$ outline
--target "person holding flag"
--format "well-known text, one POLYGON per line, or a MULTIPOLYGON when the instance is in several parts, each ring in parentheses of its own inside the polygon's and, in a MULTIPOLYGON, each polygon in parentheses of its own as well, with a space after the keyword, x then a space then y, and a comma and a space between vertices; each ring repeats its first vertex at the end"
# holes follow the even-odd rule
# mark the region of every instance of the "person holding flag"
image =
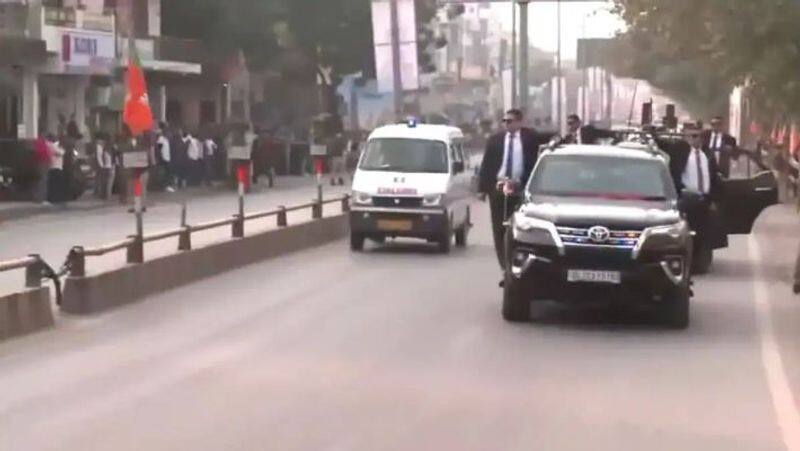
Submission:
MULTIPOLYGON (((129 59, 127 73, 127 92, 123 115, 123 121, 129 134, 132 146, 136 148, 140 138, 144 133, 149 132, 153 129, 154 123, 152 112, 149 101, 145 76, 133 40, 130 38, 129 59)), ((133 169, 133 183, 137 214, 141 213, 143 206, 141 200, 143 189, 142 175, 147 169, 148 164, 144 167, 133 169)), ((150 140, 145 140, 142 144, 152 148, 150 140)))

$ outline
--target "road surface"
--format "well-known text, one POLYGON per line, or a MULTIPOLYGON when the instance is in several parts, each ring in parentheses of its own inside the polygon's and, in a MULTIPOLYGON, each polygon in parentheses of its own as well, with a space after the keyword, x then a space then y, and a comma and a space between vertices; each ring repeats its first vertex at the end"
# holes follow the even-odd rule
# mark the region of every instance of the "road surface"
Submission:
POLYGON ((537 324, 511 325, 501 321, 496 267, 484 206, 478 207, 470 248, 443 257, 423 246, 397 245, 353 255, 342 242, 252 266, 153 297, 147 301, 92 318, 63 317, 54 330, 0 344, 0 450, 574 450, 794 450, 798 445, 797 401, 800 390, 800 300, 789 295, 790 266, 797 244, 797 218, 785 207, 776 207, 763 216, 754 238, 734 238, 731 249, 720 254, 714 273, 697 281, 692 327, 685 331, 665 330, 644 314, 611 314, 602 309, 537 308, 537 324))

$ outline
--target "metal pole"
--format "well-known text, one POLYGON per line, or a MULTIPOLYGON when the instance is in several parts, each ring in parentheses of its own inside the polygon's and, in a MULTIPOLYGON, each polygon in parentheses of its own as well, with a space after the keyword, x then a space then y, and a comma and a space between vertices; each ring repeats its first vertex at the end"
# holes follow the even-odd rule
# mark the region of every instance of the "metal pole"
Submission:
POLYGON ((397 0, 390 0, 392 51, 393 83, 394 107, 396 119, 399 121, 401 119, 403 107, 403 88, 401 72, 400 37, 398 6, 397 0))
POLYGON ((529 62, 529 41, 528 18, 528 0, 518 0, 520 8, 520 76, 519 85, 520 83, 520 103, 519 107, 525 111, 529 109, 529 62))
POLYGON ((518 104, 518 77, 517 38, 517 14, 516 1, 511 5, 512 11, 512 27, 511 50, 511 64, 512 70, 511 93, 511 97, 512 107, 516 107, 518 104))
POLYGON ((562 22, 561 15, 561 1, 558 0, 557 5, 557 54, 556 58, 557 66, 557 84, 558 82, 557 91, 557 125, 559 133, 563 133, 563 123, 562 118, 563 114, 562 107, 563 97, 562 88, 562 66, 561 23, 562 22))

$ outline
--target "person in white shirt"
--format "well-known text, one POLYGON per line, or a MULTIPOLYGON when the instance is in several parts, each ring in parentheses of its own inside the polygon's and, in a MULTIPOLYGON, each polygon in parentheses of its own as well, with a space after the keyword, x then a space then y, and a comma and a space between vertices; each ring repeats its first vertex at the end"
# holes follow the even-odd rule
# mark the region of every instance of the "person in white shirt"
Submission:
POLYGON ((116 172, 112 154, 110 150, 107 138, 103 134, 99 134, 95 137, 94 150, 98 170, 97 177, 97 184, 96 195, 103 200, 107 200, 111 199, 116 172))
POLYGON ((186 144, 188 163, 187 178, 190 184, 194 185, 200 182, 202 171, 202 147, 199 141, 190 134, 192 133, 186 133, 183 139, 185 146, 186 144))
POLYGON ((66 152, 58 139, 52 134, 48 136, 48 146, 51 156, 51 161, 48 180, 48 199, 50 203, 62 203, 66 202, 68 195, 67 191, 68 185, 66 174, 64 172, 64 157, 66 152))
POLYGON ((163 172, 164 181, 167 191, 174 192, 175 180, 172 169, 172 154, 170 141, 167 135, 167 127, 165 123, 160 123, 160 130, 156 142, 157 160, 163 172))
POLYGON ((202 145, 203 149, 203 175, 204 181, 207 186, 211 186, 215 174, 214 168, 214 164, 218 147, 215 141, 209 136, 207 136, 202 145))

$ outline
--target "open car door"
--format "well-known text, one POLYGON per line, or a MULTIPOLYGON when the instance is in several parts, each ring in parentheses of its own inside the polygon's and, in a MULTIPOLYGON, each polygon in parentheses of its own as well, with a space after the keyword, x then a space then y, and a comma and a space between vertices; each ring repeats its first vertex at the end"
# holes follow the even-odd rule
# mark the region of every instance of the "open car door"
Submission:
POLYGON ((726 227, 728 233, 734 235, 745 235, 751 233, 755 222, 759 215, 767 208, 778 203, 778 181, 771 171, 764 171, 752 177, 747 178, 723 180, 724 193, 721 208, 726 227))

